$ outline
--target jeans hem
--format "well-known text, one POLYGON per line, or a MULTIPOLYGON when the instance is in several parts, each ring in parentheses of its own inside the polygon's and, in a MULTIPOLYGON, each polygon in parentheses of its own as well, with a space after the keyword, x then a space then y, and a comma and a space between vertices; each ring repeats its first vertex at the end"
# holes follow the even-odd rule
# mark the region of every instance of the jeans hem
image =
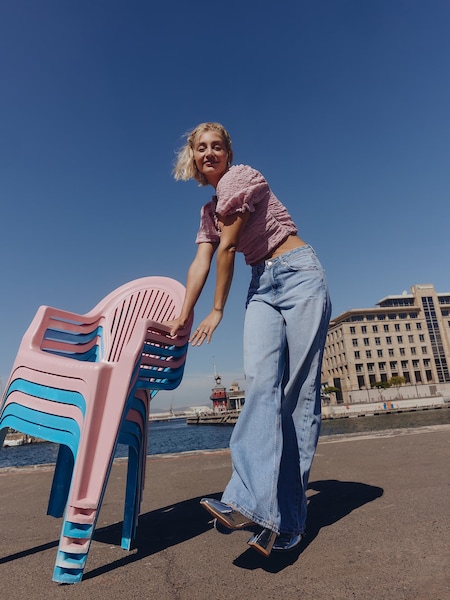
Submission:
POLYGON ((239 504, 231 502, 225 502, 230 506, 239 512, 244 516, 258 525, 264 528, 270 529, 270 530, 275 532, 278 535, 280 535, 280 530, 272 523, 270 523, 264 519, 256 516, 249 511, 239 505, 239 504))

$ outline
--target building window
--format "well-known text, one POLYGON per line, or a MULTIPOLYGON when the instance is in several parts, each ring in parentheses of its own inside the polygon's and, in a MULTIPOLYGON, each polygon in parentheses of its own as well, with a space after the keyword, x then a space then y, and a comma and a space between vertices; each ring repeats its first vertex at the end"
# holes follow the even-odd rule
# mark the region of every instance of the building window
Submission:
POLYGON ((401 365, 402 369, 407 369, 408 367, 408 362, 407 360, 403 360, 402 362, 401 360, 401 365))
POLYGON ((363 338, 363 341, 365 346, 369 346, 369 338, 363 338))
POLYGON ((388 317, 391 320, 395 320, 397 315, 395 314, 389 314, 388 317))
POLYGON ((400 350, 400 355, 403 356, 405 355, 405 348, 402 347, 398 350, 400 350))
POLYGON ((392 341, 391 336, 387 336, 386 339, 386 343, 388 344, 392 344, 392 341))
POLYGON ((423 363, 425 367, 429 367, 430 365, 430 359, 425 359, 424 358, 423 363))
POLYGON ((377 355, 378 357, 382 357, 383 355, 383 350, 379 349, 377 351, 377 355))
POLYGON ((369 363, 368 362, 367 367, 369 373, 374 371, 374 363, 369 363))
POLYGON ((361 364, 356 364, 355 367, 357 373, 361 373, 363 369, 363 365, 361 364))
POLYGON ((365 382, 364 375, 358 375, 357 379, 358 381, 358 388, 361 389, 365 388, 365 382))
POLYGON ((419 340, 420 342, 424 342, 425 341, 425 337, 424 334, 419 334, 419 340))
POLYGON ((426 370, 426 378, 428 382, 432 381, 433 377, 432 379, 432 371, 430 370, 426 370))
POLYGON ((422 381, 422 379, 420 371, 415 371, 414 376, 415 374, 415 379, 416 383, 421 383, 422 381))
POLYGON ((419 359, 418 361, 417 359, 412 361, 413 368, 419 368, 419 359))
POLYGON ((400 331, 400 325, 396 323, 394 327, 396 332, 400 331))
POLYGON ((410 376, 409 372, 403 372, 403 377, 405 378, 406 382, 406 383, 410 383, 411 379, 410 381, 410 376))
POLYGON ((410 323, 406 323, 405 326, 406 330, 409 331, 411 330, 411 325, 410 323))
POLYGON ((390 364, 390 368, 393 370, 397 368, 397 361, 391 361, 390 364))
POLYGON ((384 331, 387 332, 389 331, 389 324, 384 324, 383 327, 384 331))
POLYGON ((380 371, 384 371, 386 368, 386 363, 384 362, 379 362, 378 365, 380 371))
POLYGON ((367 326, 361 326, 361 332, 363 333, 367 333, 367 326))
POLYGON ((426 322, 431 344, 431 349, 434 359, 439 381, 441 383, 450 381, 450 374, 447 359, 444 350, 442 338, 433 298, 432 296, 427 297, 423 296, 422 301, 426 322))
POLYGON ((390 348, 389 350, 388 348, 388 352, 389 356, 394 356, 394 349, 390 348))
POLYGON ((375 337, 375 343, 376 345, 380 345, 381 343, 381 341, 379 337, 375 337))
POLYGON ((371 350, 366 350, 366 358, 371 358, 371 350))
POLYGON ((358 340, 357 338, 353 338, 352 341, 353 346, 356 347, 358 346, 358 340))
POLYGON ((412 320, 413 319, 417 318, 417 313, 410 313, 409 316, 412 320))
POLYGON ((417 330, 421 330, 422 329, 421 324, 421 322, 417 322, 416 324, 416 328, 417 330))
POLYGON ((411 353, 412 355, 416 355, 416 349, 415 347, 411 347, 411 353))
POLYGON ((385 320, 386 316, 385 314, 378 314, 377 317, 378 320, 385 320))
POLYGON ((397 343, 403 343, 403 341, 402 336, 397 336, 397 343))
POLYGON ((405 313, 400 313, 399 316, 400 319, 405 319, 407 318, 407 314, 405 313))
POLYGON ((351 334, 355 334, 356 332, 356 328, 353 326, 350 327, 350 332, 351 334))
POLYGON ((422 354, 427 354, 428 352, 427 353, 427 348, 426 346, 422 346, 421 348, 422 354))
POLYGON ((412 335, 408 335, 408 342, 410 343, 414 343, 414 336, 412 335))
POLYGON ((373 332, 376 333, 378 332, 378 327, 377 325, 373 325, 372 328, 373 332))

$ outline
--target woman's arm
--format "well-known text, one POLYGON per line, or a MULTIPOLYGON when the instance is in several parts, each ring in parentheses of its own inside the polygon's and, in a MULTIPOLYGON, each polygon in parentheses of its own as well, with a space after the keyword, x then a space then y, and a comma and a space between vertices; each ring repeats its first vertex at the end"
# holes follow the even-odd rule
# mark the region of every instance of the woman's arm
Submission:
POLYGON ((226 217, 219 221, 221 232, 220 241, 217 250, 216 266, 217 270, 213 308, 209 315, 202 321, 192 336, 191 340, 193 345, 200 346, 206 339, 209 344, 213 333, 219 324, 223 316, 223 313, 233 278, 235 255, 241 233, 250 215, 248 211, 244 213, 237 213, 230 216, 226 217))
POLYGON ((210 269, 212 259, 218 244, 208 243, 199 243, 197 249, 197 253, 189 268, 187 276, 186 291, 185 297, 179 317, 167 323, 172 328, 170 334, 175 336, 179 329, 184 327, 200 295, 208 276, 210 269))

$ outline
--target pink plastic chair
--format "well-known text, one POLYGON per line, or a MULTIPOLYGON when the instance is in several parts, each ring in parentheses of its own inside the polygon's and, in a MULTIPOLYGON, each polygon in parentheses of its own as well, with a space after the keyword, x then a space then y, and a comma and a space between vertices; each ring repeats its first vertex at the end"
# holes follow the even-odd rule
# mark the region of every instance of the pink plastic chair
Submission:
POLYGON ((169 329, 160 323, 174 318, 179 314, 186 289, 179 283, 166 277, 148 277, 131 282, 112 292, 89 313, 82 315, 47 307, 40 308, 23 338, 0 407, 0 444, 8 426, 61 444, 50 496, 48 514, 60 517, 65 507, 64 519, 53 579, 58 582, 73 583, 81 580, 91 541, 117 444, 120 440, 130 447, 122 542, 122 546, 129 548, 135 532, 144 483, 150 399, 161 389, 173 389, 181 382, 192 321, 174 338, 169 337, 169 329))

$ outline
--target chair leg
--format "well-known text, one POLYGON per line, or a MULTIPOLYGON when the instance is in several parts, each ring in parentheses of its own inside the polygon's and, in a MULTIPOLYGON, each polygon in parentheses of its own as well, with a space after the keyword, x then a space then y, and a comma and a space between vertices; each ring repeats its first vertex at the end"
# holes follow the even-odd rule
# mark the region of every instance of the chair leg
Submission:
POLYGON ((48 515, 58 518, 63 516, 66 505, 71 483, 74 465, 74 457, 72 451, 65 445, 61 444, 58 453, 48 505, 47 512, 48 515))
POLYGON ((101 504, 101 500, 96 508, 85 508, 75 507, 68 505, 65 514, 53 575, 53 581, 61 583, 76 583, 81 581, 83 574, 99 511, 101 504))
POLYGON ((140 504, 141 494, 140 451, 129 444, 128 455, 128 464, 126 490, 124 512, 124 518, 122 532, 121 547, 126 550, 130 550, 135 536, 140 504))
POLYGON ((3 444, 9 428, 7 427, 5 427, 0 430, 0 450, 3 446, 3 444))

